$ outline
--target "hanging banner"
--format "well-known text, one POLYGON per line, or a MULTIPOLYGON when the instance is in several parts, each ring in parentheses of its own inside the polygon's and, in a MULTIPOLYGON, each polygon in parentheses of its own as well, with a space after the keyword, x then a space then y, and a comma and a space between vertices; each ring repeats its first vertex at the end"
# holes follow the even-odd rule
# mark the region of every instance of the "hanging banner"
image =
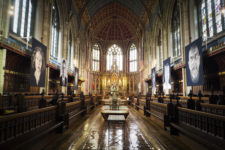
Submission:
POLYGON ((171 73, 170 62, 170 58, 169 58, 163 61, 163 88, 164 90, 171 89, 171 73))
POLYGON ((67 71, 67 63, 66 59, 63 58, 61 63, 60 76, 60 85, 62 86, 66 86, 67 84, 67 80, 68 76, 67 71))
POLYGON ((151 75, 152 81, 152 86, 153 94, 156 89, 156 75, 155 68, 153 68, 152 71, 151 75))
POLYGON ((187 86, 196 86, 203 85, 204 83, 203 69, 202 54, 202 48, 201 50, 202 44, 202 40, 203 39, 199 38, 187 46, 186 46, 185 50, 186 54, 186 72, 187 82, 187 86))
POLYGON ((79 76, 79 69, 76 67, 75 66, 74 73, 74 90, 78 90, 79 76))
POLYGON ((42 44, 42 43, 37 40, 33 38, 32 39, 32 50, 31 61, 30 78, 30 85, 33 86, 41 87, 45 87, 45 80, 46 62, 46 46, 42 44))

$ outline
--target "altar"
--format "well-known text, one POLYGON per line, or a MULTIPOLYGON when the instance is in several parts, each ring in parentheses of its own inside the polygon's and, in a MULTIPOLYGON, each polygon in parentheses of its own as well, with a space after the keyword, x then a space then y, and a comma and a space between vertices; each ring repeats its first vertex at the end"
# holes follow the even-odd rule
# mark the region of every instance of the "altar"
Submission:
POLYGON ((112 115, 119 115, 122 116, 120 115, 124 116, 125 120, 129 114, 129 111, 127 110, 102 110, 101 113, 105 121, 107 121, 109 116, 112 115))
POLYGON ((129 111, 127 106, 124 106, 124 104, 122 104, 122 100, 119 98, 121 89, 123 89, 121 86, 121 80, 118 78, 120 78, 119 71, 116 61, 115 57, 113 60, 113 65, 111 66, 111 70, 112 74, 111 78, 113 82, 111 85, 109 81, 108 87, 110 92, 109 94, 110 96, 109 98, 106 106, 105 107, 103 106, 101 113, 104 119, 105 120, 109 122, 112 121, 112 122, 115 121, 115 122, 120 121, 125 122, 126 119, 129 114, 129 111))
POLYGON ((102 100, 106 102, 104 106, 103 105, 101 113, 105 121, 110 121, 108 120, 112 121, 114 119, 112 118, 117 118, 117 119, 122 117, 123 119, 124 117, 124 122, 129 114, 129 110, 127 105, 126 107, 122 102, 122 100, 118 98, 117 94, 119 90, 119 89, 116 85, 115 83, 114 83, 111 88, 111 93, 112 97, 106 100, 102 100), (108 118, 111 117, 111 119, 108 118), (118 117, 116 117, 117 115, 118 117))

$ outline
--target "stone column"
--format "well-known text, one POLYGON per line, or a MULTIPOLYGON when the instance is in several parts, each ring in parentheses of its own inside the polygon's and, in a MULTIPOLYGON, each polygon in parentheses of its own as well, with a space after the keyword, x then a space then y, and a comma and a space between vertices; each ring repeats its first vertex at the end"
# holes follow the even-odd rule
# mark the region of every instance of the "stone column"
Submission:
MULTIPOLYGON (((2 37, 3 38, 7 38, 8 37, 9 23, 9 11, 10 7, 9 2, 8 0, 1 0, 0 3, 0 41, 2 37)), ((5 73, 4 69, 6 60, 6 51, 8 50, 4 49, 0 49, 0 94, 4 93, 3 92, 4 86, 4 71, 5 73)))
MULTIPOLYGON (((189 26, 190 22, 188 20, 189 16, 188 15, 188 5, 189 1, 185 0, 186 1, 180 1, 179 5, 180 7, 180 13, 181 25, 180 23, 181 29, 181 50, 183 51, 181 51, 183 59, 183 62, 185 62, 185 46, 189 44, 190 43, 189 40, 190 35, 188 34, 190 34, 189 29, 190 31, 189 26)), ((183 95, 187 94, 188 88, 186 85, 186 68, 182 68, 183 80, 183 95)))

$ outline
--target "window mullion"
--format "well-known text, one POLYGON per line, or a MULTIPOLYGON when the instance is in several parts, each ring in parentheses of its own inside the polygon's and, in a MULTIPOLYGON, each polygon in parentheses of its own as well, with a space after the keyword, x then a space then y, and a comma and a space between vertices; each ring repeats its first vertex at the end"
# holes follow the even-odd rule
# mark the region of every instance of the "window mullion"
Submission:
POLYGON ((20 7, 20 3, 19 0, 15 0, 14 6, 14 10, 13 25, 13 32, 17 34, 18 34, 18 28, 19 22, 18 24, 19 18, 19 14, 20 10, 19 12, 20 7))
MULTIPOLYGON (((28 42, 29 40, 29 38, 27 34, 28 29, 29 25, 28 23, 29 19, 29 0, 26 0, 26 4, 25 13, 25 18, 24 23, 25 21, 24 30, 24 37, 28 37, 28 42)), ((26 40, 27 40, 27 39, 26 38, 26 40)))
POLYGON ((22 5, 21 11, 22 15, 21 13, 21 21, 20 36, 23 37, 24 37, 24 33, 25 27, 26 21, 25 23, 26 19, 26 9, 27 3, 26 5, 26 0, 22 0, 22 4, 21 7, 22 5))
POLYGON ((31 33, 29 32, 31 32, 32 20, 32 5, 31 0, 28 0, 28 17, 27 21, 28 19, 27 23, 28 25, 26 34, 28 38, 29 36, 30 38, 31 33))
POLYGON ((19 0, 20 5, 19 6, 18 19, 17 33, 17 35, 20 35, 21 34, 21 30, 19 29, 21 29, 22 19, 22 6, 23 8, 22 4, 23 6, 23 1, 21 1, 19 0))
MULTIPOLYGON (((221 19, 222 27, 222 31, 224 31, 225 29, 225 18, 223 14, 221 12, 221 17, 222 21, 221 19)), ((224 6, 224 1, 221 1, 221 8, 225 7, 224 6)))
POLYGON ((216 21, 216 17, 215 10, 216 12, 214 0, 211 0, 212 12, 213 28, 214 35, 217 34, 217 30, 216 21))

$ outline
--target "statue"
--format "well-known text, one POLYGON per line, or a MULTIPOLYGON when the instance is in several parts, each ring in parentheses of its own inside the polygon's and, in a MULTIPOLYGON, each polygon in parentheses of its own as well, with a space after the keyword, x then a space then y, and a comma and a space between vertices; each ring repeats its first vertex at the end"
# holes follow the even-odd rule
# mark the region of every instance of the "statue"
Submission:
POLYGON ((118 103, 117 105, 118 99, 117 94, 119 90, 118 89, 115 82, 114 82, 110 90, 111 90, 112 98, 112 109, 117 109, 118 107, 118 103))

